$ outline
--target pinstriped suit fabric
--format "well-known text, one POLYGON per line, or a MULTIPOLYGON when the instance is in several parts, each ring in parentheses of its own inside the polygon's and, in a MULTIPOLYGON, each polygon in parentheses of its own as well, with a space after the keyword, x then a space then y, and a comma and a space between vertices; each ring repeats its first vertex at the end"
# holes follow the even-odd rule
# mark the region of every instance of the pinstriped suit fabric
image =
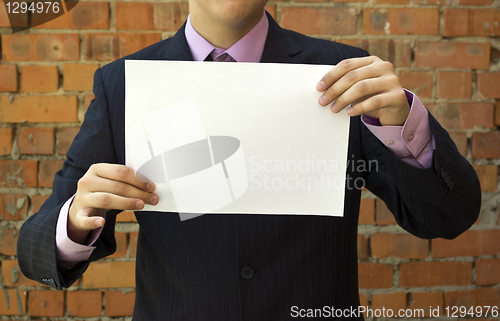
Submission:
MULTIPOLYGON (((152 212, 137 212, 136 216, 140 225, 137 254, 135 320, 215 320, 219 321, 290 320, 290 307, 319 308, 326 306, 346 308, 359 305, 356 247, 360 190, 346 190, 344 217, 331 217, 288 215, 207 215, 181 222, 176 214, 152 212), (253 278, 245 279, 239 274, 246 265, 254 270, 253 278)), ((476 219, 480 205, 479 183, 471 166, 459 154, 448 135, 433 118, 429 116, 436 143, 433 166, 428 169, 416 169, 393 156, 361 123, 359 117, 352 118, 349 142, 349 157, 353 160, 378 160, 378 171, 368 168, 359 172, 349 168, 347 173, 351 179, 364 177, 368 188, 385 201, 402 227, 415 235, 427 238, 438 237, 452 238, 468 228, 476 219), (450 192, 439 175, 442 166, 454 175, 456 184, 450 192)), ((184 27, 175 36, 103 67, 96 72, 94 83, 95 98, 88 111, 81 129, 69 151, 63 170, 57 173, 54 183, 54 192, 38 213, 28 219, 21 230, 18 246, 19 263, 24 274, 32 279, 54 278, 57 288, 68 286, 84 272, 90 262, 83 262, 70 271, 56 271, 54 238, 57 215, 61 206, 75 191, 77 181, 93 162, 124 163, 124 59, 173 60, 192 60, 184 35, 184 27)), ((318 64, 336 64, 343 59, 368 55, 360 49, 327 41, 310 38, 281 28, 269 16, 270 25, 262 62, 318 64)), ((97 260, 115 251, 114 226, 116 211, 109 211, 103 232, 89 261, 97 260)))

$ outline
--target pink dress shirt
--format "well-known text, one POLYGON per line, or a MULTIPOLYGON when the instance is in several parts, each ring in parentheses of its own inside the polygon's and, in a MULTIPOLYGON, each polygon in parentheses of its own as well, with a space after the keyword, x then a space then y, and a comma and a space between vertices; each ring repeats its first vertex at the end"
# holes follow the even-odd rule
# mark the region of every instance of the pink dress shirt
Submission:
MULTIPOLYGON (((408 101, 411 107, 408 118, 403 126, 381 126, 378 119, 363 115, 362 120, 369 130, 390 150, 404 161, 416 167, 427 168, 431 166, 432 153, 435 145, 428 121, 428 112, 416 96, 412 93, 405 90, 408 101)), ((199 34, 193 27, 188 16, 185 31, 185 35, 194 61, 204 61, 209 54, 214 58, 226 52, 238 62, 260 62, 264 47, 269 24, 265 13, 257 25, 231 47, 226 50, 214 47, 199 34)), ((56 232, 57 264, 60 269, 68 268, 81 261, 88 260, 95 247, 91 246, 100 235, 102 228, 91 231, 88 238, 88 245, 83 245, 73 242, 67 235, 67 220, 70 206, 74 196, 64 204, 61 209, 58 220, 56 232)))

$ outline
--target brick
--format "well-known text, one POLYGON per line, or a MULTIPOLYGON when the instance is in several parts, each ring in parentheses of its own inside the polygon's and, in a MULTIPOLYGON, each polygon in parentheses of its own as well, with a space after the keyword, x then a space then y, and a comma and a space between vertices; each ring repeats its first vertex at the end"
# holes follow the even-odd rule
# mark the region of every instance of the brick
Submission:
POLYGON ((489 5, 493 4, 493 0, 458 0, 458 4, 461 5, 476 5, 474 6, 481 5, 489 5))
POLYGON ((459 285, 460 286, 472 284, 472 262, 410 262, 401 264, 399 269, 400 273, 400 287, 420 287, 443 286, 459 285))
POLYGON ((380 199, 376 199, 376 224, 379 225, 392 225, 397 224, 396 220, 395 220, 394 216, 387 207, 385 203, 380 199))
POLYGON ((64 314, 64 292, 60 291, 54 291, 50 290, 46 291, 40 290, 33 291, 29 291, 28 298, 28 311, 31 316, 43 316, 62 317, 64 314))
POLYGON ((35 29, 109 29, 109 2, 87 2, 80 1, 75 7, 66 13, 54 19, 44 23, 47 19, 47 14, 39 14, 36 12, 31 14, 31 21, 35 29))
POLYGON ((179 29, 187 18, 189 11, 188 3, 142 3, 138 2, 134 3, 124 2, 116 2, 115 6, 116 10, 116 30, 156 30, 175 31, 179 29))
POLYGON ((412 292, 409 296, 409 308, 413 310, 418 309, 424 311, 424 316, 429 318, 430 314, 430 308, 434 309, 439 308, 440 316, 444 310, 444 297, 442 292, 412 292))
POLYGON ((42 205, 47 199, 50 195, 35 195, 31 196, 32 211, 33 213, 37 213, 42 205))
POLYGON ((490 61, 490 43, 474 43, 452 42, 443 41, 437 42, 418 41, 416 45, 415 62, 415 67, 420 68, 443 68, 466 69, 489 69, 490 61))
POLYGON ((2 260, 1 262, 2 274, 2 278, 4 285, 9 287, 16 286, 16 287, 21 286, 37 286, 39 283, 33 280, 31 280, 25 277, 20 270, 19 266, 17 261, 13 260, 2 260))
POLYGON ((101 316, 102 312, 102 291, 68 291, 66 297, 67 305, 67 309, 72 316, 85 317, 94 317, 101 316))
POLYGON ((265 9, 276 21, 276 6, 274 5, 266 5, 265 8, 265 9))
POLYGON ((376 56, 385 61, 389 61, 396 67, 410 67, 412 58, 411 47, 411 42, 406 40, 372 39, 339 39, 338 42, 361 48, 367 51, 372 55, 376 56))
POLYGON ((461 102, 459 103, 426 104, 426 106, 429 111, 440 123, 445 129, 471 129, 477 126, 481 126, 485 128, 494 128, 494 124, 493 120, 494 114, 494 103, 461 102))
POLYGON ((64 160, 41 160, 39 166, 39 186, 42 187, 52 187, 52 183, 54 179, 56 172, 62 169, 64 160))
POLYGON ((453 240, 435 239, 432 240, 432 256, 436 258, 448 257, 465 256, 496 255, 500 255, 500 242, 497 241, 500 239, 500 230, 486 230, 482 231, 467 231, 462 234, 453 240))
POLYGON ((495 110, 495 125, 500 127, 500 101, 499 99, 496 103, 495 110))
POLYGON ((436 5, 447 5, 449 4, 451 0, 417 0, 416 3, 419 4, 436 5))
POLYGON ((481 192, 494 192, 497 190, 498 180, 498 166, 492 165, 472 165, 474 168, 478 176, 481 187, 481 192))
POLYGON ((63 65, 63 71, 64 83, 63 87, 65 91, 92 91, 93 85, 93 78, 95 71, 99 68, 99 64, 78 64, 68 63, 63 65))
POLYGON ((93 33, 87 33, 84 35, 85 53, 85 60, 111 61, 133 53, 143 48, 153 44, 161 40, 161 33, 120 33, 116 34, 110 33, 101 33, 97 34, 93 33))
POLYGON ((458 150, 462 156, 466 157, 467 155, 467 147, 468 143, 467 134, 464 132, 449 132, 450 136, 454 142, 458 150))
POLYGON ((491 259, 481 260, 476 261, 476 285, 495 285, 500 283, 500 258, 491 259))
POLYGON ((401 35, 414 34, 433 35, 438 34, 439 18, 439 10, 436 8, 410 8, 399 7, 395 8, 365 8, 363 14, 363 33, 368 34, 386 34, 401 35))
POLYGON ((16 65, 14 65, 0 64, 0 91, 9 92, 16 92, 18 89, 18 78, 16 65))
POLYGON ((60 155, 65 155, 69 149, 72 143, 72 142, 79 131, 80 127, 64 127, 58 129, 58 138, 59 146, 58 151, 60 155))
POLYGON ((2 294, 0 297, 0 315, 6 316, 11 315, 26 315, 26 291, 21 291, 17 289, 3 289, 2 294))
POLYGON ((367 296, 365 294, 361 293, 359 293, 360 302, 360 306, 365 307, 365 311, 363 313, 365 320, 367 317, 367 313, 366 311, 369 305, 367 296))
POLYGON ((121 291, 105 291, 105 315, 110 317, 117 316, 129 316, 133 314, 133 310, 135 301, 135 292, 124 293, 121 291))
POLYGON ((131 259, 136 257, 137 249, 138 232, 130 232, 130 236, 129 251, 131 259))
POLYGON ((409 4, 410 2, 410 0, 375 0, 375 4, 409 4))
POLYGON ((127 252, 127 233, 121 232, 115 232, 116 245, 116 252, 109 256, 107 257, 110 258, 120 258, 125 257, 125 256, 127 252))
POLYGON ((15 35, 2 35, 2 59, 5 61, 55 61, 76 60, 80 60, 80 55, 79 34, 17 34, 15 35))
POLYGON ((4 155, 8 155, 11 153, 13 140, 13 128, 0 128, 0 156, 4 155))
POLYGON ((375 200, 373 199, 361 199, 359 217, 358 224, 374 224, 375 222, 375 200))
MULTIPOLYGON (((496 288, 480 288, 478 289, 449 292, 445 292, 445 306, 457 306, 459 307, 464 306, 467 308, 479 306, 489 306, 498 307, 500 300, 500 289, 496 288)), ((489 315, 490 317, 492 312, 490 308, 489 315)), ((485 309, 482 310, 485 312, 485 309)))
POLYGON ((133 211, 123 211, 119 213, 116 218, 116 222, 137 222, 137 220, 133 211))
POLYGON ((494 49, 496 48, 491 48, 491 54, 490 61, 494 64, 498 64, 496 63, 500 62, 500 50, 494 49))
POLYGON ((420 71, 400 71, 398 76, 403 87, 411 91, 416 94, 420 98, 432 98, 433 78, 432 80, 433 75, 432 72, 420 71))
POLYGON ((358 275, 359 287, 363 289, 376 288, 392 288, 393 284, 393 267, 390 265, 375 263, 358 263, 358 275))
POLYGON ((31 95, 29 96, 17 96, 9 103, 9 97, 5 96, 0 96, 0 113, 2 122, 7 123, 40 122, 77 122, 77 99, 75 95, 57 95, 45 96, 31 95))
POLYGON ((91 102, 95 97, 92 93, 91 95, 85 95, 84 102, 85 112, 87 111, 91 102))
MULTIPOLYGON (((477 85, 478 97, 481 99, 491 99, 500 98, 500 72, 492 72, 488 73, 477 73, 477 81, 478 87, 477 85)), ((500 17, 499 20, 500 22, 500 17)))
POLYGON ((119 262, 93 262, 83 276, 83 288, 87 289, 100 288, 120 288, 127 287, 131 288, 135 287, 135 261, 121 261, 119 262))
POLYGON ((18 145, 20 154, 48 154, 50 155, 54 153, 54 143, 55 141, 54 128, 31 128, 25 127, 19 129, 18 134, 18 145))
POLYGON ((357 237, 357 256, 358 260, 362 260, 367 259, 368 255, 368 242, 365 236, 360 234, 358 234, 357 237))
POLYGON ((27 218, 27 214, 29 205, 28 196, 24 194, 0 194, 0 220, 23 220, 27 218))
POLYGON ((446 8, 444 11, 444 21, 443 36, 500 36, 500 29, 498 26, 500 19, 500 9, 488 8, 466 8, 468 9, 460 8, 446 8))
POLYGON ((14 229, 4 229, 0 230, 0 254, 9 255, 16 255, 16 251, 17 241, 19 235, 19 231, 14 229))
POLYGON ((372 294, 372 310, 378 309, 382 310, 383 308, 387 309, 391 309, 394 311, 398 311, 406 308, 406 293, 402 292, 395 292, 391 293, 372 294))
POLYGON ((477 159, 480 158, 491 159, 500 158, 500 131, 492 131, 490 132, 477 132, 473 133, 471 142, 472 150, 472 157, 477 159))
POLYGON ((13 15, 9 17, 7 13, 7 9, 5 5, 4 1, 0 1, 0 27, 28 27, 28 14, 26 13, 21 13, 13 15))
POLYGON ((470 99, 472 94, 472 72, 454 72, 442 71, 437 74, 437 98, 458 99, 470 99))
POLYGON ((19 160, 15 161, 11 160, 0 160, 0 187, 37 187, 37 161, 33 160, 19 160))
POLYGON ((429 244, 427 240, 421 239, 409 234, 404 234, 378 233, 371 236, 370 242, 371 248, 371 254, 374 259, 379 259, 393 256, 403 258, 427 258, 429 254, 428 246, 429 244))
POLYGON ((283 28, 290 29, 304 34, 315 35, 343 35, 356 34, 357 30, 357 16, 356 9, 352 8, 334 8, 328 7, 320 8, 298 7, 284 7, 281 11, 281 24, 283 28))
POLYGON ((40 92, 57 92, 59 88, 59 76, 58 67, 54 65, 50 66, 21 66, 21 91, 29 93, 40 92))

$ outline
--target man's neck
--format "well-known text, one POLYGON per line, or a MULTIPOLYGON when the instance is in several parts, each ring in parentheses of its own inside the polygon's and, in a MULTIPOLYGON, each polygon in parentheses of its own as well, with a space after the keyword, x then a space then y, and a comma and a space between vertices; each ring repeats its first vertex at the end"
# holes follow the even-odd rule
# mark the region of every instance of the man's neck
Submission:
POLYGON ((259 22, 263 15, 259 15, 247 22, 241 22, 236 25, 223 24, 219 22, 214 23, 210 18, 205 15, 197 15, 196 12, 191 12, 191 23, 194 29, 204 38, 214 46, 218 48, 225 49, 229 48, 244 36, 259 22))

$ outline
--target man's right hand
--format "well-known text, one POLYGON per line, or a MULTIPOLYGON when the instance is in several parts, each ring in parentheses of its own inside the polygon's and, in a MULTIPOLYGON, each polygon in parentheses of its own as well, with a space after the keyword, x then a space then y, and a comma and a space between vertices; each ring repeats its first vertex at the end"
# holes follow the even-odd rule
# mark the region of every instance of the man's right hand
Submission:
POLYGON ((105 212, 110 209, 123 210, 139 210, 143 208, 145 204, 157 205, 159 199, 157 195, 153 193, 155 187, 153 183, 147 183, 139 181, 136 177, 134 170, 124 165, 120 165, 100 163, 92 165, 86 173, 78 182, 77 191, 69 210, 68 229, 68 236, 76 243, 84 244, 88 235, 89 231, 103 226, 105 222, 104 217, 105 212))

